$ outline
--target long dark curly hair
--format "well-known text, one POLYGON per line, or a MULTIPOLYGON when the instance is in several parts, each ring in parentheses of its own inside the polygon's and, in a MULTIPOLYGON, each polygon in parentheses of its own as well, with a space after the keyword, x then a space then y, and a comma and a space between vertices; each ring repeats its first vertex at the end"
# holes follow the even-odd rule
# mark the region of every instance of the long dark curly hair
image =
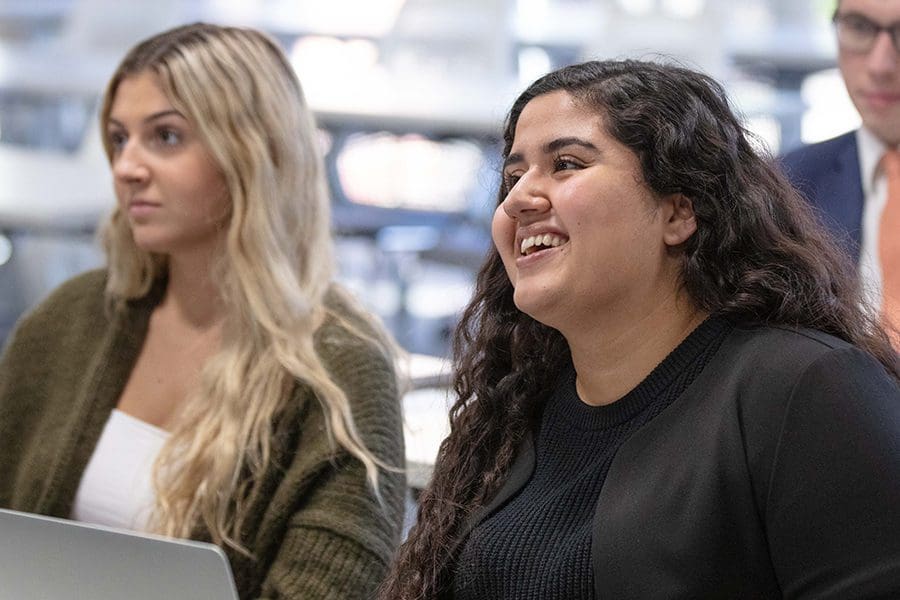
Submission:
MULTIPOLYGON (((560 89, 596 112, 610 135, 637 154, 646 183, 659 195, 681 193, 691 200, 699 227, 683 245, 681 283, 698 308, 746 324, 776 324, 812 328, 835 335, 871 353, 898 379, 898 361, 878 317, 864 308, 854 268, 828 236, 808 206, 765 154, 757 150, 730 107, 722 87, 708 76, 671 64, 627 60, 588 62, 562 68, 535 81, 513 104, 504 128, 504 159, 510 152, 519 115, 531 99, 560 89)), ((572 359, 563 336, 515 308, 512 288, 497 250, 492 250, 478 273, 475 294, 463 314, 454 339, 454 390, 458 398, 450 411, 451 433, 441 445, 431 484, 420 495, 418 521, 397 556, 381 593, 384 600, 438 599, 447 597, 461 528, 467 516, 498 491, 524 433, 532 427, 558 373, 572 359)), ((501 182, 497 200, 502 201, 508 193, 501 182)))

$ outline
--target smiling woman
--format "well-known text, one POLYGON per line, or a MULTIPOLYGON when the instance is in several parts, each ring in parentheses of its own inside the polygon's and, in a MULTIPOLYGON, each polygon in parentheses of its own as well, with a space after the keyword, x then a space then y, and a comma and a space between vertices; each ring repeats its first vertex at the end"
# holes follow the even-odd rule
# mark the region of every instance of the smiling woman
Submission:
MULTIPOLYGON (((606 132, 593 109, 580 104, 565 90, 543 94, 527 104, 517 120, 513 146, 505 162, 504 184, 508 191, 493 220, 493 238, 514 291, 515 306, 533 318, 566 334, 571 346, 588 324, 608 331, 628 315, 651 315, 666 312, 666 320, 679 313, 684 318, 669 334, 680 339, 703 318, 678 287, 680 257, 667 249, 681 245, 697 228, 690 202, 681 194, 659 195, 643 184, 637 155, 606 132)), ((585 402, 599 404, 617 399, 626 389, 604 382, 585 402)), ((660 346, 672 347, 672 340, 661 340, 660 346)), ((645 327, 657 326, 645 318, 645 327)), ((661 356, 652 356, 651 362, 657 363, 661 356)))
POLYGON ((0 507, 215 542, 227 550, 240 598, 350 599, 371 597, 399 538, 404 492, 402 439, 393 345, 374 318, 364 312, 332 281, 329 200, 313 121, 297 78, 279 46, 264 34, 248 29, 197 24, 166 31, 138 44, 125 57, 108 85, 99 119, 118 201, 102 231, 109 267, 69 281, 19 323, 0 361, 0 507))
POLYGON ((451 410, 451 433, 442 445, 432 480, 420 497, 419 520, 402 547, 382 591, 383 599, 534 600, 717 598, 741 599, 900 597, 900 399, 897 359, 879 322, 863 307, 850 269, 795 190, 751 144, 717 83, 703 75, 676 66, 636 61, 606 61, 569 66, 536 80, 514 103, 504 130, 504 172, 493 223, 494 249, 479 272, 476 291, 456 331, 454 388, 459 398, 451 410))

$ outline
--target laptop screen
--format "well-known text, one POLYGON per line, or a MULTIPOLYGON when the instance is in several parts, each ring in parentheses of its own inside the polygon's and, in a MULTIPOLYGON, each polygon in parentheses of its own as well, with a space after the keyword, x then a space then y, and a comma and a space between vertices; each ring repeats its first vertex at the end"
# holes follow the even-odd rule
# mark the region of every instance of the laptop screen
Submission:
POLYGON ((186 540, 179 540, 54 518, 0 509, 0 587, 4 598, 79 599, 102 600, 156 600, 186 598, 194 600, 238 600, 227 557, 220 547, 211 544, 186 540))

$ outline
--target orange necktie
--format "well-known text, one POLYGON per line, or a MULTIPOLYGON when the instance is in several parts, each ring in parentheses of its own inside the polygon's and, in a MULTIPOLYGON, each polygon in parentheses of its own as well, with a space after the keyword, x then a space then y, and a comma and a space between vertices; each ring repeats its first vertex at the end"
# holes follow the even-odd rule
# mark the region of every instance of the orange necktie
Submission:
MULTIPOLYGON (((882 310, 885 317, 893 327, 900 328, 900 151, 889 148, 882 157, 882 164, 887 180, 887 201, 880 220, 878 239, 880 265, 881 263, 883 297, 882 310)), ((895 332, 891 332, 891 337, 894 348, 900 350, 900 336, 895 332)))

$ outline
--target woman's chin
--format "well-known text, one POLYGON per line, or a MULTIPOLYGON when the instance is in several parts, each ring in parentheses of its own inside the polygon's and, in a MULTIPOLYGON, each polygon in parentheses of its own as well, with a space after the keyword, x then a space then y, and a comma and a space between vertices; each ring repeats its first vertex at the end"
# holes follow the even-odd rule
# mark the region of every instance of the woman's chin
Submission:
POLYGON ((545 290, 540 291, 523 289, 522 287, 517 287, 514 293, 513 299, 516 306, 519 310, 541 323, 552 327, 552 323, 556 320, 554 316, 561 308, 561 303, 545 290))

